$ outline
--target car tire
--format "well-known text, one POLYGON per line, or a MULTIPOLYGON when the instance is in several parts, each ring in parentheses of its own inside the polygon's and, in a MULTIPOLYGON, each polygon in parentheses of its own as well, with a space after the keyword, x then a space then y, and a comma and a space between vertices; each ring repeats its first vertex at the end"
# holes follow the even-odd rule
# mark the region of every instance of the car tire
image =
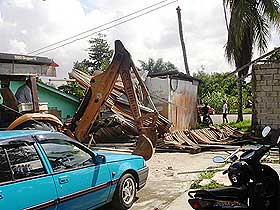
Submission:
POLYGON ((124 177, 123 175, 117 185, 113 198, 112 202, 112 206, 116 209, 123 210, 129 209, 132 206, 135 199, 136 193, 136 182, 134 178, 131 174, 125 174, 124 177))

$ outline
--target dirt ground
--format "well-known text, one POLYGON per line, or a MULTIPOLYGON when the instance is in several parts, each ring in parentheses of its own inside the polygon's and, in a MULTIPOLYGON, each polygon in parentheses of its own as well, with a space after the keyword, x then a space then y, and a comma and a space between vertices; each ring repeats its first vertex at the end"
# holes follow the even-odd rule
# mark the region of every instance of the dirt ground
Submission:
MULTIPOLYGON (((148 180, 146 185, 141 191, 137 193, 137 200, 132 207, 131 210, 152 210, 156 208, 160 210, 165 208, 173 201, 179 196, 183 194, 187 189, 188 191, 193 180, 197 179, 200 172, 192 173, 185 173, 188 172, 192 172, 204 170, 210 166, 218 166, 212 162, 212 158, 216 155, 223 155, 226 153, 217 153, 205 152, 203 153, 196 154, 180 153, 156 153, 151 160, 147 161, 147 165, 149 166, 150 170, 148 180)), ((97 210, 113 210, 108 207, 104 207, 97 210)))

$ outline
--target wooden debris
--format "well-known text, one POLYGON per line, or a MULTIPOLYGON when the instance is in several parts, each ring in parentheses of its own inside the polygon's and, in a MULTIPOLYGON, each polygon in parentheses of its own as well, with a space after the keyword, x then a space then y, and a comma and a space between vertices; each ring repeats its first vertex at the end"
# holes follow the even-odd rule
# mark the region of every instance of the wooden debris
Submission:
POLYGON ((231 149, 237 146, 232 145, 248 143, 253 140, 250 136, 246 136, 245 133, 239 131, 225 124, 222 128, 217 128, 212 126, 208 128, 199 129, 191 130, 178 131, 171 133, 166 134, 162 140, 157 143, 157 148, 164 148, 165 150, 177 148, 179 150, 184 150, 187 145, 187 151, 191 148, 197 152, 199 152, 202 150, 216 149, 225 150, 231 149), (244 140, 245 135, 247 139, 244 140))

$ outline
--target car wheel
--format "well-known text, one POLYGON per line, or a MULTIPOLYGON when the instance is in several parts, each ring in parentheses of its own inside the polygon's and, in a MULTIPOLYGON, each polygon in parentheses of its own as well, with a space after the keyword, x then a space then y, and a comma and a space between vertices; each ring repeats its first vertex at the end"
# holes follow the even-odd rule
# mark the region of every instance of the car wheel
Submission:
POLYGON ((130 174, 126 174, 123 176, 122 177, 117 185, 113 198, 112 205, 117 209, 125 210, 130 208, 132 206, 135 199, 136 193, 136 183, 134 177, 130 174))

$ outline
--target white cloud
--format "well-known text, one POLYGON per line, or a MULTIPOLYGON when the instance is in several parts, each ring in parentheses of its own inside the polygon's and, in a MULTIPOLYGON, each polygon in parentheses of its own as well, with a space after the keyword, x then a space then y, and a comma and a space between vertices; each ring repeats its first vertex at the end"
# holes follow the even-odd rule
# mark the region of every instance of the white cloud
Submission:
POLYGON ((12 48, 14 52, 15 51, 20 54, 25 54, 27 53, 26 48, 26 44, 24 42, 13 39, 14 40, 10 40, 9 43, 10 47, 11 45, 11 50, 12 48))
POLYGON ((18 7, 26 9, 32 9, 34 8, 32 2, 32 0, 15 0, 10 2, 14 3, 15 6, 18 7))
MULTIPOLYGON (((0 30, 1 34, 0 45, 0 52, 5 52, 22 53, 29 52, 76 34, 125 15, 155 3, 159 2, 159 0, 142 0, 140 1, 124 0, 49 0, 45 1, 39 0, 0 0, 0 30)), ((228 65, 224 56, 224 46, 226 42, 226 30, 224 21, 222 1, 197 0, 195 1, 185 0, 179 2, 181 8, 184 34, 189 64, 192 73, 198 70, 201 65, 205 65, 207 71, 227 71, 232 68, 228 65)), ((146 60, 150 57, 157 58, 162 58, 166 61, 170 61, 176 65, 182 72, 184 67, 178 31, 178 27, 176 10, 177 4, 173 4, 169 6, 156 11, 139 18, 110 29, 103 32, 107 35, 108 41, 113 45, 114 39, 120 39, 132 55, 134 60, 146 60)), ((85 49, 89 46, 86 39, 47 53, 42 54, 42 56, 47 56, 54 59, 60 66, 58 73, 58 77, 65 77, 67 72, 71 70, 74 61, 88 57, 85 49)), ((279 43, 279 39, 276 39, 274 34, 270 46, 272 47, 279 43)))

